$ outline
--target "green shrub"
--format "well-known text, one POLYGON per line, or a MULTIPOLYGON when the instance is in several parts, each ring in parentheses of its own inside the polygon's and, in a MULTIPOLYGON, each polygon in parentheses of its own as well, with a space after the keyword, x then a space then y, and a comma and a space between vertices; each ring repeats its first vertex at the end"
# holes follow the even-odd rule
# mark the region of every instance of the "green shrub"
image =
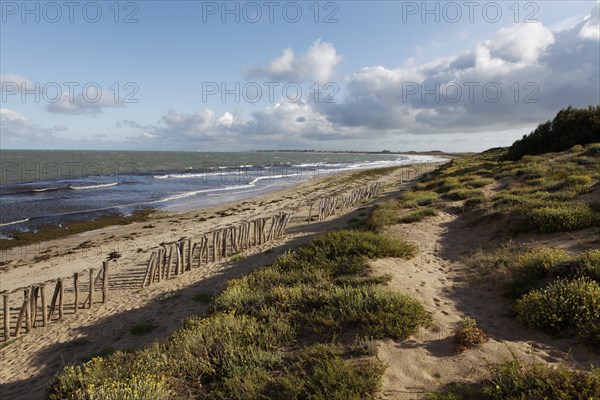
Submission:
POLYGON ((444 196, 450 200, 464 200, 472 198, 481 198, 485 197, 483 192, 481 190, 473 189, 452 189, 444 196))
POLYGON ((584 203, 563 203, 565 204, 537 208, 530 210, 527 214, 528 221, 530 229, 544 233, 560 232, 577 230, 587 228, 594 225, 598 220, 597 214, 584 203))
POLYGON ((532 399, 593 399, 600 395, 600 370, 594 369, 591 373, 563 364, 557 367, 549 366, 539 363, 527 365, 517 360, 514 360, 493 368, 490 383, 484 391, 491 395, 493 399, 511 400, 532 399))
POLYGON ((600 250, 589 250, 567 263, 561 272, 564 276, 572 278, 583 276, 587 277, 599 283, 600 283, 600 250))
POLYGON ((526 293, 538 285, 541 280, 549 276, 550 273, 556 272, 559 266, 570 259, 570 255, 566 252, 562 250, 550 248, 540 248, 531 250, 520 256, 516 264, 511 271, 512 276, 508 286, 510 295, 516 298, 526 293))
POLYGON ((440 198, 439 194, 433 191, 415 191, 406 193, 402 198, 402 204, 404 208, 412 208, 420 206, 427 206, 439 202, 440 198))
POLYGON ((497 195, 493 197, 493 205, 495 208, 502 209, 513 210, 521 208, 523 209, 527 209, 538 206, 541 206, 546 203, 541 199, 533 195, 527 194, 506 193, 502 193, 497 195))
POLYGON ((595 282, 587 278, 579 278, 572 280, 559 279, 542 289, 533 290, 516 301, 515 310, 519 320, 526 325, 552 333, 566 332, 571 330, 581 333, 588 323, 598 321, 600 317, 600 286, 595 282))
POLYGON ((589 166, 594 165, 598 163, 598 158, 597 156, 593 157, 582 156, 577 158, 577 164, 583 166, 589 166))
POLYGON ((589 186, 591 185, 592 181, 591 177, 587 175, 571 175, 564 180, 563 185, 563 186, 568 187, 589 186))
POLYGON ((440 189, 442 192, 446 192, 463 187, 462 183, 457 178, 453 177, 446 177, 441 183, 440 189))
POLYGON ((94 359, 83 367, 66 368, 55 380, 48 391, 50 400, 79 398, 94 399, 128 398, 128 391, 138 391, 137 398, 159 399, 192 398, 229 399, 307 398, 320 399, 359 399, 373 397, 379 386, 384 366, 374 359, 357 359, 355 346, 345 353, 340 338, 351 334, 363 337, 402 339, 415 332, 419 325, 428 323, 430 316, 416 299, 379 288, 377 284, 387 281, 389 277, 369 277, 367 259, 378 257, 413 257, 417 247, 406 242, 365 231, 343 230, 328 233, 297 249, 283 254, 272 265, 258 269, 242 278, 229 281, 227 288, 213 299, 211 313, 205 317, 192 317, 164 343, 155 343, 142 350, 128 354, 117 352, 104 359, 94 359))
POLYGON ((472 209, 478 206, 482 205, 486 203, 486 199, 482 197, 476 197, 474 198, 470 198, 465 201, 464 205, 465 209, 472 209))
POLYGON ((351 256, 361 255, 369 258, 396 257, 411 258, 416 254, 417 250, 416 246, 400 239, 388 237, 369 232, 354 230, 342 230, 330 232, 317 238, 305 246, 302 247, 296 252, 298 259, 313 263, 317 265, 326 265, 331 262, 335 262, 351 256))
POLYGON ((556 367, 537 362, 531 363, 526 363, 516 358, 504 363, 490 367, 490 376, 477 382, 469 383, 452 383, 430 394, 426 398, 430 400, 530 400, 545 399, 561 399, 584 400, 596 399, 600 397, 600 370, 593 368, 588 372, 574 366, 563 363, 556 367))
POLYGON ((424 207, 411 212, 405 216, 401 217, 399 221, 402 223, 412 223, 420 221, 429 216, 436 216, 438 213, 436 209, 428 207, 424 207))
POLYGON ((495 182, 495 179, 491 178, 488 178, 478 177, 465 181, 464 184, 467 188, 478 188, 489 185, 495 182))
POLYGON ((385 226, 391 225, 397 223, 398 219, 398 215, 399 205, 397 201, 391 200, 379 203, 374 206, 369 213, 366 223, 366 227, 374 231, 379 231, 385 226))
POLYGON ((573 192, 575 196, 581 194, 591 191, 592 180, 590 176, 586 175, 571 175, 564 179, 559 186, 567 191, 573 192))
POLYGON ((114 368, 115 366, 105 362, 102 358, 96 358, 82 366, 66 366, 58 383, 53 387, 53 391, 48 398, 52 400, 65 399, 77 400, 102 399, 136 400, 140 399, 161 400, 171 398, 172 392, 169 387, 166 377, 159 377, 153 374, 132 374, 126 378, 120 377, 116 379, 105 374, 102 368, 114 368), (88 384, 88 382, 97 382, 97 384, 88 384))
POLYGON ((593 279, 600 284, 600 250, 596 249, 597 250, 590 250, 584 253, 580 258, 580 262, 584 270, 586 275, 593 279))
POLYGON ((570 259, 570 255, 566 251, 559 249, 542 247, 534 250, 531 250, 522 255, 519 260, 519 268, 518 273, 521 273, 531 279, 539 279, 547 275, 548 272, 554 270, 562 263, 570 259))
POLYGON ((586 148, 585 155, 592 157, 599 157, 600 155, 600 143, 592 143, 594 144, 589 144, 586 148))
POLYGON ((362 399, 371 398, 373 393, 379 391, 381 380, 381 376, 385 368, 382 362, 374 359, 352 361, 343 359, 343 350, 332 345, 319 344, 308 347, 294 358, 286 369, 283 376, 272 385, 272 398, 291 399, 339 400, 346 399, 362 399))

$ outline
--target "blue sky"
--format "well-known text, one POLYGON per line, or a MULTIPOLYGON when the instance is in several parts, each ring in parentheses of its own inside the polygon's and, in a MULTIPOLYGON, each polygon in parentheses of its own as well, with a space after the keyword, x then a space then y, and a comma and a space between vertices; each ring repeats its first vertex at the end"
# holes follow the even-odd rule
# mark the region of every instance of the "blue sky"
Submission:
POLYGON ((599 9, 597 1, 476 2, 369 1, 225 2, 199 1, 77 2, 0 1, 1 148, 78 149, 138 149, 219 151, 260 149, 419 150, 475 151, 508 145, 565 106, 584 106, 600 103, 600 66, 599 9))

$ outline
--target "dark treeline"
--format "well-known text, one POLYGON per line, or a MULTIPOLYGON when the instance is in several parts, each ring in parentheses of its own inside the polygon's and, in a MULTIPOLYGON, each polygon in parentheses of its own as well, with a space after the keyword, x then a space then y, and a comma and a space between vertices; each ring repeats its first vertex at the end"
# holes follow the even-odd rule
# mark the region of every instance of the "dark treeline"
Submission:
POLYGON ((511 145, 505 157, 509 160, 517 160, 526 155, 533 155, 566 150, 577 144, 584 144, 600 142, 600 105, 581 109, 569 107, 560 111, 553 120, 541 124, 533 131, 528 135, 524 135, 522 139, 518 140, 511 145))

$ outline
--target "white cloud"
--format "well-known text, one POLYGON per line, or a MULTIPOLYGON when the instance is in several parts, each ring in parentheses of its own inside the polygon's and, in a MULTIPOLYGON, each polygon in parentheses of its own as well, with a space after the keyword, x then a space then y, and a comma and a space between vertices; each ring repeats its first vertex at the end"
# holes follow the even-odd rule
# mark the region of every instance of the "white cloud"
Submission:
POLYGON ((28 79, 22 76, 15 74, 2 74, 0 77, 0 91, 11 91, 15 90, 19 92, 23 89, 32 90, 34 87, 33 83, 28 79))
POLYGON ((0 125, 2 134, 2 138, 4 141, 21 140, 29 141, 34 140, 45 140, 54 139, 57 137, 56 133, 68 130, 64 125, 57 125, 53 128, 45 128, 40 126, 22 114, 10 109, 0 108, 0 125))
POLYGON ((342 61, 342 57, 337 52, 333 45, 318 38, 303 55, 297 56, 291 48, 284 49, 282 55, 274 59, 265 67, 260 67, 252 68, 247 72, 251 77, 264 76, 277 81, 307 81, 326 82, 331 79, 336 65, 342 61))
POLYGON ((84 96, 83 92, 72 97, 68 92, 63 92, 60 98, 55 102, 48 102, 46 106, 46 111, 53 113, 75 115, 96 115, 103 112, 104 109, 108 108, 123 107, 124 105, 118 99, 114 99, 109 91, 101 90, 99 91, 91 86, 84 96))
POLYGON ((490 48, 491 52, 495 56, 509 61, 526 63, 528 65, 536 63, 543 52, 551 45, 555 42, 553 33, 541 23, 526 23, 514 25, 510 27, 502 28, 498 31, 492 40, 486 42, 486 47, 490 48))
POLYGON ((437 60, 430 63, 394 69, 378 66, 366 67, 347 77, 348 96, 336 105, 319 104, 318 110, 338 127, 361 127, 366 131, 427 134, 435 134, 464 132, 503 131, 530 126, 552 117, 559 109, 569 106, 584 106, 600 103, 599 52, 598 44, 581 38, 579 33, 585 23, 581 21, 575 27, 559 32, 553 32, 541 23, 517 25, 500 29, 492 38, 479 43, 473 51, 448 59, 437 60))
MULTIPOLYGON (((434 143, 445 143, 454 149, 469 141, 473 148, 483 147, 492 136, 498 144, 507 145, 539 123, 553 117, 557 111, 570 105, 580 107, 600 103, 599 50, 597 41, 580 33, 593 18, 589 17, 568 29, 553 31, 541 23, 523 24, 502 28, 488 40, 483 40, 471 49, 455 56, 420 64, 411 58, 400 68, 389 68, 379 65, 367 66, 345 77, 345 97, 336 103, 289 102, 285 101, 252 113, 246 120, 238 113, 226 112, 219 116, 209 109, 190 113, 168 111, 158 123, 144 126, 132 121, 123 121, 118 125, 132 127, 144 138, 155 141, 191 144, 234 144, 239 148, 282 148, 315 147, 315 141, 331 141, 336 147, 352 143, 370 148, 388 143, 402 147, 406 137, 417 143, 433 143, 432 138, 451 133, 446 139, 441 138, 434 143), (461 142, 454 143, 454 138, 460 138, 461 142)), ((264 68, 253 71, 277 79, 329 78, 339 59, 332 45, 317 40, 306 53, 298 58, 290 48, 264 68), (330 55, 323 59, 318 54, 330 55)))
POLYGON ((124 120, 117 122, 116 126, 120 128, 132 128, 139 132, 139 136, 130 138, 131 139, 141 138, 147 140, 161 141, 166 143, 170 142, 175 145, 219 142, 220 143, 230 142, 243 127, 245 123, 241 121, 237 115, 226 112, 222 115, 217 117, 213 111, 209 109, 205 109, 194 113, 182 113, 171 109, 155 124, 142 125, 135 121, 129 120, 124 120))
POLYGON ((97 115, 107 108, 124 107, 123 99, 115 98, 113 92, 109 90, 96 85, 83 86, 79 85, 71 87, 54 82, 44 83, 36 82, 17 74, 0 75, 0 92, 3 92, 2 98, 3 102, 8 102, 14 99, 20 102, 39 102, 44 104, 47 111, 52 113, 76 115, 97 115))
POLYGON ((587 17, 584 23, 579 32, 579 37, 582 39, 600 41, 600 2, 592 9, 590 16, 587 17))

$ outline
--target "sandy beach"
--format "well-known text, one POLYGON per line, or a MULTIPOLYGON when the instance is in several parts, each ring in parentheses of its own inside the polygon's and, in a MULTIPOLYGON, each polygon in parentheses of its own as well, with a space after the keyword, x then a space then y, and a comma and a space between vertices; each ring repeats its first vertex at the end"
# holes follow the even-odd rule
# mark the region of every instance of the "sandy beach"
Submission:
MULTIPOLYGON (((41 244, 34 250, 15 249, 8 251, 14 259, 10 270, 2 272, 2 290, 9 290, 60 276, 68 277, 93 265, 99 266, 109 252, 118 251, 123 257, 111 262, 110 296, 106 304, 95 304, 92 310, 82 309, 75 315, 66 307, 64 320, 34 329, 0 350, 1 394, 6 399, 42 399, 48 383, 64 366, 113 351, 137 349, 153 341, 167 338, 189 315, 207 312, 209 303, 194 301, 195 294, 218 294, 228 279, 240 277, 256 268, 272 262, 282 252, 308 241, 314 235, 331 229, 348 227, 358 219, 364 219, 373 203, 398 196, 401 191, 413 185, 414 181, 400 183, 400 169, 375 179, 386 183, 386 190, 377 198, 366 204, 320 222, 307 223, 310 205, 325 197, 348 194, 352 190, 373 182, 373 178, 352 179, 352 172, 303 183, 299 186, 250 200, 199 211, 157 216, 150 222, 107 228, 41 244), (282 211, 293 214, 284 237, 244 252, 240 260, 210 264, 143 289, 141 285, 150 251, 160 243, 193 236, 235 222, 282 211), (149 335, 133 335, 130 331, 132 325, 148 322, 158 326, 149 335), (34 258, 40 253, 52 255, 48 260, 34 262, 34 258)), ((407 261, 391 258, 371 262, 374 275, 388 274, 392 277, 387 289, 411 295, 418 299, 433 318, 433 323, 401 343, 391 340, 377 341, 377 357, 388 365, 382 381, 381 399, 418 399, 429 391, 449 382, 483 376, 486 366, 517 356, 527 360, 558 364, 566 357, 584 366, 599 365, 600 359, 580 344, 523 328, 507 312, 508 301, 501 297, 490 282, 470 279, 475 272, 462 261, 472 248, 493 240, 494 229, 473 229, 470 221, 462 218, 450 206, 428 221, 387 227, 384 234, 403 238, 419 246, 419 255, 407 261), (456 354, 453 344, 453 328, 464 315, 473 316, 490 337, 490 341, 476 349, 456 354)))
MULTIPOLYGON (((345 172, 337 175, 313 179, 291 188, 248 200, 212 208, 189 212, 157 214, 148 222, 109 227, 39 244, 7 250, 2 257, 7 261, 1 276, 0 290, 10 292, 30 285, 63 277, 66 283, 66 305, 72 297, 72 274, 92 268, 99 268, 109 253, 117 251, 122 256, 111 262, 110 295, 107 304, 94 304, 93 310, 83 309, 74 316, 72 307, 65 309, 65 319, 34 329, 0 350, 0 392, 4 399, 41 399, 49 380, 66 365, 112 349, 137 349, 151 341, 163 339, 179 327, 187 316, 205 311, 208 305, 191 300, 197 292, 217 293, 228 279, 243 276, 253 269, 273 261, 281 252, 305 242, 313 235, 335 228, 348 226, 349 219, 367 215, 367 210, 354 209, 341 216, 334 216, 325 221, 307 223, 310 206, 327 197, 346 195, 353 190, 374 182, 372 177, 352 178, 354 172, 345 172), (156 285, 142 289, 141 284, 151 250, 163 242, 170 242, 185 237, 193 237, 236 222, 274 214, 284 212, 293 214, 284 237, 245 251, 241 261, 210 264, 156 285), (129 334, 129 327, 142 321, 151 321, 160 326, 149 335, 137 336, 129 334), (161 301, 165 294, 177 292, 177 298, 169 301, 161 301)), ((389 191, 397 192, 404 168, 375 179, 385 183, 389 191)), ((16 309, 23 302, 13 294, 10 306, 16 309)))

